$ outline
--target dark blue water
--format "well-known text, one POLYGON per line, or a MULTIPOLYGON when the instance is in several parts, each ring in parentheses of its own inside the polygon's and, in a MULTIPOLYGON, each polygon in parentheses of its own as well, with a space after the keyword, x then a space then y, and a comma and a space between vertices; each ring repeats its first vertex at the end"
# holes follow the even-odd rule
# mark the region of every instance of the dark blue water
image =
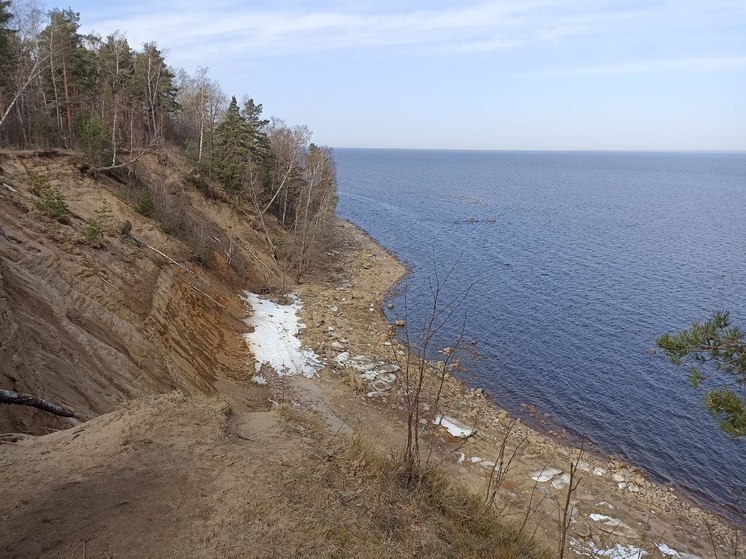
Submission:
MULTIPOLYGON (((486 388, 498 404, 519 415, 529 403, 572 433, 585 435, 603 453, 620 456, 643 468, 658 481, 672 483, 706 505, 729 503, 732 483, 742 484, 746 465, 746 440, 738 443, 719 431, 702 405, 701 395, 686 382, 686 373, 650 352, 659 333, 686 328, 693 319, 707 319, 715 309, 729 309, 735 323, 746 327, 746 154, 666 154, 479 152, 336 149, 341 216, 357 224, 414 269, 406 280, 409 324, 420 322, 428 307, 428 281, 433 282, 433 253, 441 274, 461 256, 443 295, 445 300, 477 281, 446 333, 453 339, 467 316, 465 340, 478 339, 479 360, 470 363, 467 379, 470 384, 486 388)), ((401 293, 394 312, 402 313, 401 293)))

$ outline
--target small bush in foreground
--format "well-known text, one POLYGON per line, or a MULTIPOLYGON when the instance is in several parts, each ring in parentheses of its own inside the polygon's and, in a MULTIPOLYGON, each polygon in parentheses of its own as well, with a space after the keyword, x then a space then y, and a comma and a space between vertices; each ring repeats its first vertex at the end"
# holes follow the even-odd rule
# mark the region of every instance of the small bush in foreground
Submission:
POLYGON ((45 177, 35 174, 30 174, 32 183, 31 192, 39 197, 36 203, 37 208, 49 217, 61 223, 70 224, 70 211, 62 195, 57 189, 53 187, 45 177))
POLYGON ((97 219, 91 219, 86 222, 86 226, 84 234, 85 241, 90 245, 96 248, 101 248, 103 245, 103 230, 97 219))
POLYGON ((142 215, 147 217, 151 217, 155 210, 155 202, 152 194, 149 189, 143 188, 140 192, 138 196, 136 207, 136 211, 142 215))

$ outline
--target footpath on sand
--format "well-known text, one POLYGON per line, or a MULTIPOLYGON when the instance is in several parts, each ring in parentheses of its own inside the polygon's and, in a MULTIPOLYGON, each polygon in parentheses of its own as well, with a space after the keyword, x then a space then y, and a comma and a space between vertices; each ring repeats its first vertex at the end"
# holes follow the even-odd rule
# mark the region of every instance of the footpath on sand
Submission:
MULTIPOLYGON (((745 544, 739 531, 718 517, 677 496, 672 489, 650 482, 640 470, 616 459, 584 453, 549 438, 513 418, 487 398, 481 389, 469 389, 454 377, 447 375, 435 410, 426 402, 435 402, 433 384, 425 386, 422 422, 430 426, 423 440, 436 462, 473 490, 485 494, 501 463, 514 455, 510 470, 495 494, 496 509, 509 520, 529 524, 550 549, 555 544, 570 479, 570 463, 577 466, 572 482, 579 482, 567 509, 569 550, 578 556, 630 557, 732 557, 745 544)), ((407 272, 402 263, 350 223, 338 222, 337 266, 298 288, 286 301, 269 301, 247 293, 254 314, 248 321, 255 329, 246 339, 257 359, 254 381, 269 384, 273 402, 311 410, 321 416, 331 430, 358 433, 385 450, 397 451, 403 448, 406 432, 406 410, 402 392, 402 369, 408 349, 396 340, 396 325, 389 324, 380 308, 388 292, 407 272), (276 339, 286 339, 282 347, 272 346, 268 338, 273 331, 276 339)))

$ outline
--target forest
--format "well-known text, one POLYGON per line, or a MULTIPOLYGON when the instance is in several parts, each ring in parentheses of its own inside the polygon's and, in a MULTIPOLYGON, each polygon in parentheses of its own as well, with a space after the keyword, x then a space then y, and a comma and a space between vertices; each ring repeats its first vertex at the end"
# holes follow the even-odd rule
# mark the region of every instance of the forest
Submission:
MULTIPOLYGON (((291 126, 277 118, 263 118, 263 106, 246 95, 240 103, 235 95, 229 97, 202 67, 192 73, 170 67, 162 50, 153 41, 134 48, 119 31, 104 37, 80 32, 80 14, 70 9, 41 10, 37 4, 0 1, 0 147, 19 149, 64 149, 85 153, 88 173, 133 172, 133 164, 145 154, 177 148, 189 161, 193 181, 207 196, 218 197, 257 215, 273 257, 291 262, 293 271, 299 276, 308 269, 316 255, 325 246, 336 203, 336 178, 331 149, 310 143, 311 133, 306 126, 291 126), (266 218, 271 218, 293 237, 282 255, 270 235, 266 218)), ((144 214, 152 205, 148 200, 140 202, 144 214)))

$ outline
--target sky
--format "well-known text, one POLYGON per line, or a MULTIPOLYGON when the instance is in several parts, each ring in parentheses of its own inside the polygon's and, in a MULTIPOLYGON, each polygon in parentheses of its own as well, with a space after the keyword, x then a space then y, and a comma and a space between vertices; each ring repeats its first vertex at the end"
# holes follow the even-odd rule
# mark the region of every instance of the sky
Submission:
POLYGON ((176 1, 66 0, 81 15, 81 30, 106 35, 116 30, 124 32, 134 47, 153 40, 165 51, 169 64, 192 72, 203 65, 229 95, 250 96, 264 105, 265 115, 280 117, 289 123, 309 125, 316 143, 340 147, 544 150, 746 150, 746 0, 562 0, 482 1, 468 0, 288 1, 182 0, 176 1))

